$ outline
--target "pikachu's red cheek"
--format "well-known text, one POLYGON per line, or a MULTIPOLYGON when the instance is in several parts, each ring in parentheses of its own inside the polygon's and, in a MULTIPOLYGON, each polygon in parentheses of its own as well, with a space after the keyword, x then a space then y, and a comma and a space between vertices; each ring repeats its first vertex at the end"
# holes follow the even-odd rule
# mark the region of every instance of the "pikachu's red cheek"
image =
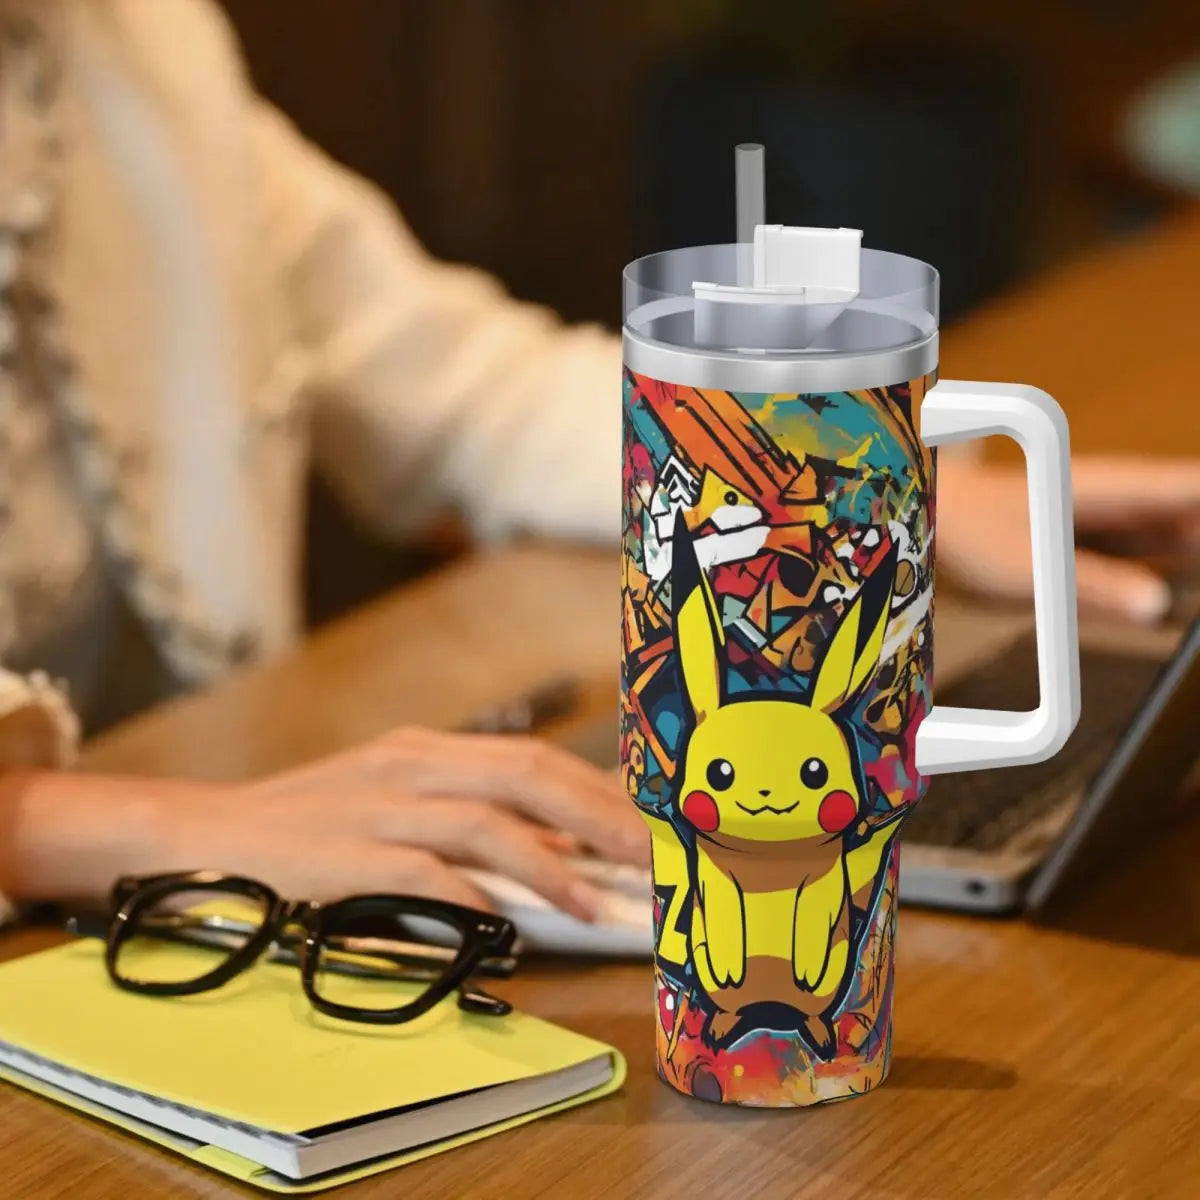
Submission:
POLYGON ((831 834, 840 833, 853 823, 857 815, 857 803, 851 794, 843 790, 836 790, 823 797, 818 810, 818 822, 824 831, 831 834))
POLYGON ((684 818, 700 832, 709 833, 716 831, 719 824, 719 814, 717 806, 712 796, 705 792, 697 790, 689 793, 682 803, 682 811, 684 818))

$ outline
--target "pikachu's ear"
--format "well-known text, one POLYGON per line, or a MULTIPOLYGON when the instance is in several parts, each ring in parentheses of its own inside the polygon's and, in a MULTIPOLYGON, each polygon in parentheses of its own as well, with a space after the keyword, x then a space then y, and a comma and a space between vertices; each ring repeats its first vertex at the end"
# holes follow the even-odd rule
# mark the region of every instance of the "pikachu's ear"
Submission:
POLYGON ((857 596, 842 616, 817 667, 810 702, 811 707, 832 713, 850 703, 865 689, 878 666, 890 610, 897 564, 897 547, 894 543, 886 558, 863 583, 857 596))
POLYGON ((672 546, 671 590, 674 629, 686 693, 697 724, 719 707, 722 699, 722 652, 724 637, 712 591, 698 560, 692 538, 681 509, 677 511, 672 546))

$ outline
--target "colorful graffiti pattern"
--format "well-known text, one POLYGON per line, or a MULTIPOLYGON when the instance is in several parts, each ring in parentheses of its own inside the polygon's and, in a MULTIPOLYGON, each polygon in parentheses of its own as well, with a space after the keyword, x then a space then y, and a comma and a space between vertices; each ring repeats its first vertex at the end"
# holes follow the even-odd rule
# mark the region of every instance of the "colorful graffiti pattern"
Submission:
POLYGON ((731 393, 663 383, 626 370, 624 380, 623 632, 621 732, 623 783, 655 833, 657 1069, 669 1084, 699 1098, 752 1105, 802 1105, 861 1094, 885 1076, 890 1053, 898 839, 887 840, 872 879, 852 890, 847 905, 852 968, 825 1021, 833 1041, 822 1047, 801 1029, 768 1018, 723 1039, 713 1035, 724 1018, 698 974, 687 927, 696 892, 697 832, 681 811, 682 762, 696 723, 683 683, 672 598, 673 545, 685 533, 702 574, 721 645, 722 687, 731 701, 772 696, 806 705, 827 648, 878 567, 893 573, 877 666, 840 718, 861 777, 856 825, 846 831, 848 852, 863 845, 920 797, 925 785, 915 769, 915 733, 932 700, 933 456, 917 436, 915 417, 932 376, 885 388, 822 394, 731 393), (678 865, 666 867, 666 848, 678 865))

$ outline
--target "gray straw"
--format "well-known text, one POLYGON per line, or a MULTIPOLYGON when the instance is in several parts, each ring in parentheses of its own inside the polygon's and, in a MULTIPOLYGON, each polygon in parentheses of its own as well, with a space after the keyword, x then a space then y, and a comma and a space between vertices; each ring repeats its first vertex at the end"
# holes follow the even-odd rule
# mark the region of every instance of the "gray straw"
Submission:
POLYGON ((765 224, 765 189, 764 148, 761 144, 746 143, 735 146, 736 209, 738 253, 738 287, 749 287, 753 286, 753 245, 756 225, 765 224))

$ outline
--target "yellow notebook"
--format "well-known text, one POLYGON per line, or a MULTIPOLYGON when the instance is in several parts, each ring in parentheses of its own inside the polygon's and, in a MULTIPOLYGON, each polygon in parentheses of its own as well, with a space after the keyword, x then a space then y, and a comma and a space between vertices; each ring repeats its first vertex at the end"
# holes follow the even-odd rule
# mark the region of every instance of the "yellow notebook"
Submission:
POLYGON ((625 1060, 611 1047, 518 1012, 499 1018, 463 1014, 452 998, 409 1024, 391 1027, 354 1024, 327 1018, 310 1008, 294 967, 263 963, 218 991, 185 998, 141 997, 114 987, 104 971, 102 942, 83 940, 0 965, 0 1077, 144 1137, 240 1180, 277 1192, 314 1192, 404 1164, 612 1092, 624 1081, 625 1060))

